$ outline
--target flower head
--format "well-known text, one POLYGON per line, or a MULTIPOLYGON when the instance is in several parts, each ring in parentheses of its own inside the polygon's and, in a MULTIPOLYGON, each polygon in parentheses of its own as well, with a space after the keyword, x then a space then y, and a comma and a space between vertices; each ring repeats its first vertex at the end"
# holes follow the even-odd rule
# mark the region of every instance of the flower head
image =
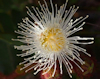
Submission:
POLYGON ((35 64, 35 65, 25 71, 27 72, 32 69, 36 70, 37 71, 33 74, 37 74, 39 71, 44 70, 45 72, 43 74, 47 73, 53 66, 53 70, 52 77, 55 75, 57 64, 57 59, 59 62, 60 67, 60 71, 61 75, 63 73, 62 68, 62 63, 65 65, 66 69, 67 70, 70 77, 72 77, 71 75, 73 67, 70 61, 74 62, 79 68, 83 73, 83 69, 75 62, 75 60, 79 61, 82 65, 85 63, 80 57, 79 51, 81 51, 87 55, 90 56, 92 56, 86 52, 86 50, 78 46, 77 44, 89 44, 93 43, 93 38, 82 38, 78 36, 75 36, 71 37, 70 35, 74 34, 74 33, 83 29, 83 27, 82 26, 86 23, 81 21, 84 21, 87 17, 88 19, 88 15, 85 17, 79 17, 78 19, 74 20, 72 18, 75 13, 79 7, 75 8, 75 6, 71 6, 69 10, 66 10, 67 2, 67 0, 66 1, 66 3, 61 6, 59 10, 58 11, 57 4, 53 5, 52 0, 50 0, 50 2, 52 10, 50 13, 50 11, 47 4, 45 0, 44 0, 45 6, 44 4, 42 5, 39 1, 40 8, 41 6, 41 12, 39 9, 32 6, 33 9, 36 14, 36 15, 33 14, 27 6, 26 8, 28 9, 27 13, 34 21, 29 20, 27 17, 24 20, 23 18, 23 23, 17 24, 19 25, 18 28, 22 30, 19 30, 14 32, 22 35, 17 37, 19 38, 18 39, 14 39, 12 40, 19 41, 25 43, 25 45, 18 46, 14 46, 15 48, 19 50, 26 51, 25 53, 19 54, 17 56, 25 57, 27 56, 29 57, 24 59, 25 61, 20 63, 20 64, 24 64, 24 67, 20 69, 24 69, 33 64, 35 64), (91 42, 78 42, 81 40, 91 40, 91 42), (78 27, 74 27, 77 26, 78 24, 78 27))

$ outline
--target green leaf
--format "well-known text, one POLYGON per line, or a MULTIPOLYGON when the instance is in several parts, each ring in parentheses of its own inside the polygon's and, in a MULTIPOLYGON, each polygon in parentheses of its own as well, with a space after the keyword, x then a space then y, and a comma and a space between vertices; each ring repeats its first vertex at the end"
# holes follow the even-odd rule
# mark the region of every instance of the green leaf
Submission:
MULTIPOLYGON (((5 75, 6 73, 6 75, 11 73, 15 70, 17 65, 18 65, 18 63, 22 61, 21 57, 17 57, 16 55, 17 53, 21 53, 21 51, 18 51, 13 48, 15 42, 16 44, 18 42, 16 42, 11 41, 11 38, 16 37, 10 34, 3 34, 1 35, 0 36, 0 71, 2 71, 5 75)), ((19 44, 17 44, 17 45, 18 45, 19 44)))
POLYGON ((4 30, 4 32, 8 33, 9 32, 13 32, 15 28, 14 25, 14 24, 11 18, 8 14, 4 13, 0 13, 0 23, 2 26, 4 30))
POLYGON ((11 8, 12 2, 11 0, 0 0, 0 11, 5 11, 3 12, 7 11, 11 8))

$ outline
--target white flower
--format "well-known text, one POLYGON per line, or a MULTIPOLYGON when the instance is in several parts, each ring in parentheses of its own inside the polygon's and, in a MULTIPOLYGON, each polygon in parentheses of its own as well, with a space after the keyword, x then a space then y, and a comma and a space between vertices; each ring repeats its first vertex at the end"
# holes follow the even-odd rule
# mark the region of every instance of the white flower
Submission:
POLYGON ((48 8, 48 6, 45 0, 44 1, 45 5, 41 5, 40 1, 39 4, 41 8, 41 12, 37 7, 35 9, 32 5, 32 7, 36 15, 36 16, 32 13, 28 7, 27 6, 28 11, 27 14, 35 21, 31 21, 26 17, 27 18, 23 19, 23 23, 20 23, 18 27, 19 28, 22 30, 14 31, 22 36, 18 36, 18 39, 14 39, 12 40, 19 41, 25 43, 25 45, 18 46, 14 46, 15 48, 19 50, 26 51, 26 53, 19 54, 16 56, 20 56, 23 57, 28 56, 28 58, 24 59, 25 61, 20 63, 20 64, 24 64, 24 67, 21 69, 24 69, 34 63, 35 63, 35 66, 32 67, 25 71, 27 72, 32 69, 36 70, 35 74, 42 70, 47 70, 43 74, 47 73, 53 66, 54 68, 54 70, 52 74, 52 78, 55 74, 57 65, 56 61, 58 60, 59 62, 60 68, 60 72, 62 75, 62 63, 64 64, 68 73, 70 77, 72 77, 71 75, 73 67, 70 61, 74 62, 79 68, 83 73, 83 69, 75 62, 75 60, 79 61, 82 65, 85 63, 80 57, 79 51, 81 51, 87 55, 90 56, 92 56, 86 52, 86 50, 78 46, 77 44, 90 44, 94 42, 92 40, 95 38, 82 38, 78 36, 76 36, 70 37, 70 35, 74 34, 74 33, 83 29, 83 27, 82 26, 86 23, 81 21, 86 20, 84 19, 88 18, 88 14, 85 18, 81 17, 75 20, 72 19, 73 16, 79 7, 75 8, 75 6, 71 6, 69 10, 66 10, 67 2, 63 5, 61 6, 59 10, 58 11, 57 5, 56 3, 54 8, 54 5, 53 7, 52 0, 50 0, 51 7, 52 9, 52 13, 48 8), (93 42, 79 42, 79 40, 90 40, 93 42), (78 24, 78 27, 74 27, 77 26, 78 24))

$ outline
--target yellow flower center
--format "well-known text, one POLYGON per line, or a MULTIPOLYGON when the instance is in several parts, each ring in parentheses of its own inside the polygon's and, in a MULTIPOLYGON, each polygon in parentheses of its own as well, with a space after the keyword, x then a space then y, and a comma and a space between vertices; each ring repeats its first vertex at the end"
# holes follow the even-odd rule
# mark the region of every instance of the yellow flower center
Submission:
POLYGON ((50 51, 57 52, 61 50, 61 48, 62 50, 65 44, 65 38, 63 33, 62 30, 57 27, 51 27, 53 28, 48 28, 43 32, 41 34, 41 39, 40 37, 41 45, 45 50, 50 51))

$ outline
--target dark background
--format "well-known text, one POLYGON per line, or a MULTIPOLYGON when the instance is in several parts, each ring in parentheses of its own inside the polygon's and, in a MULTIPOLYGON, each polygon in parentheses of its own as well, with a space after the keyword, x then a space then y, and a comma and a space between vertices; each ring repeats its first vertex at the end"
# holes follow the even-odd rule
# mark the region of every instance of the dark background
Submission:
MULTIPOLYGON (((21 43, 10 40, 13 38, 16 38, 17 34, 14 33, 14 30, 17 30, 17 23, 22 22, 22 18, 23 18, 29 15, 26 14, 27 8, 26 10, 25 6, 29 6, 30 9, 32 5, 35 6, 39 7, 38 2, 38 0, 0 0, 0 73, 2 73, 2 75, 0 75, 0 79, 3 79, 1 78, 3 74, 3 76, 10 75, 15 71, 18 64, 20 62, 23 60, 21 57, 17 57, 16 54, 21 52, 22 51, 18 51, 13 48, 14 45, 20 45, 21 43)), ((71 5, 75 5, 80 7, 78 11, 77 11, 73 17, 76 18, 82 16, 86 16, 88 13, 89 17, 86 21, 85 19, 86 24, 82 27, 84 27, 84 30, 81 31, 76 33, 75 35, 85 36, 90 37, 94 37, 94 44, 91 45, 81 46, 87 49, 87 52, 91 54, 92 56, 89 60, 92 61, 93 65, 92 70, 89 74, 86 75, 86 77, 82 76, 81 77, 75 74, 73 74, 73 79, 99 79, 100 77, 100 0, 69 0, 67 8, 68 10, 71 5), (89 78, 88 76, 89 75, 89 78)), ((32 72, 30 72, 30 73, 16 77, 16 79, 34 79, 38 78, 39 74, 36 76, 32 75, 32 72)), ((65 3, 65 0, 53 0, 54 5, 55 4, 58 4, 58 6, 63 5, 61 4, 65 3)), ((65 70, 64 68, 64 73, 61 79, 70 79, 65 70)), ((49 6, 50 8, 50 4, 49 0, 46 0, 49 6)), ((43 0, 39 0, 41 1, 42 4, 43 2, 43 0)), ((89 64, 89 68, 91 65, 92 64, 89 64)), ((88 59, 86 60, 88 61, 88 59)), ((9 77, 8 79, 10 79, 9 77)), ((77 74, 77 71, 76 72, 77 74)))

